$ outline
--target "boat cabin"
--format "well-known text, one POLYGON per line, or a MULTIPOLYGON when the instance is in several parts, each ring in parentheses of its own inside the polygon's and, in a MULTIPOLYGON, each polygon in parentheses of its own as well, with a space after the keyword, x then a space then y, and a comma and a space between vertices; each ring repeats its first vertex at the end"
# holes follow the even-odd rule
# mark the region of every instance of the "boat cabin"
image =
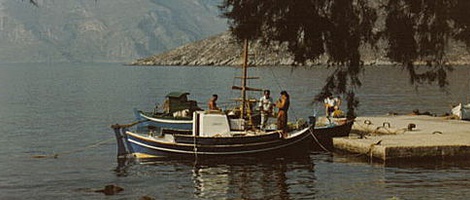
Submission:
POLYGON ((193 135, 198 136, 209 137, 218 136, 216 135, 223 136, 227 136, 226 134, 233 133, 239 131, 243 131, 245 127, 244 128, 245 120, 243 119, 233 119, 228 117, 225 113, 218 111, 197 111, 193 113, 193 135))
POLYGON ((203 110, 197 106, 197 102, 194 100, 188 100, 188 95, 191 93, 185 92, 170 92, 170 93, 166 95, 166 99, 163 106, 163 112, 166 113, 174 113, 180 111, 187 110, 190 112, 187 114, 192 114, 193 112, 199 110, 203 110))

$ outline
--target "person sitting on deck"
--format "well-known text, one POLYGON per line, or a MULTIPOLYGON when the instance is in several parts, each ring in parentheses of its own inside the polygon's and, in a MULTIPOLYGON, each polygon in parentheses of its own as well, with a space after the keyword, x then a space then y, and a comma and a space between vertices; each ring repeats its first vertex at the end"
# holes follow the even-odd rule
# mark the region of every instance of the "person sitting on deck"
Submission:
POLYGON ((327 97, 324 100, 326 116, 329 117, 337 117, 343 114, 341 112, 340 110, 341 100, 339 96, 335 98, 333 97, 331 93, 328 93, 327 97))

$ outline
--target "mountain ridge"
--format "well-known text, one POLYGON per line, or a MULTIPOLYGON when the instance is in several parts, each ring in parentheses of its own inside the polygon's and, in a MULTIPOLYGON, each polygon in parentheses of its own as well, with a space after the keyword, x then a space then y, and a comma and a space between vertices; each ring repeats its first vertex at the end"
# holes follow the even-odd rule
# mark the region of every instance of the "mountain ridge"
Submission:
POLYGON ((108 0, 92 1, 88 0, 66 1, 57 1, 43 0, 38 2, 38 7, 23 1, 0 1, 0 62, 75 62, 101 61, 110 62, 128 62, 135 59, 167 51, 181 45, 207 37, 227 30, 227 22, 218 16, 220 12, 217 7, 221 0, 137 0, 133 1, 117 0, 108 0))
MULTIPOLYGON (((234 66, 242 64, 241 58, 242 50, 242 45, 228 31, 221 34, 187 44, 166 52, 148 57, 138 59, 128 64, 131 65, 145 65, 172 66, 234 66)), ((303 64, 295 62, 292 54, 288 52, 286 44, 275 43, 263 46, 263 42, 258 40, 250 44, 250 53, 249 64, 256 66, 291 66, 302 65, 306 66, 325 65, 329 65, 327 56, 325 54, 316 60, 309 60, 303 64)), ((362 46, 360 50, 362 55, 362 60, 365 65, 390 65, 395 64, 386 59, 386 46, 382 40, 375 50, 367 46, 362 46)), ((461 43, 455 42, 451 42, 449 49, 448 60, 451 65, 466 65, 470 64, 470 55, 465 46, 461 43)), ((418 62, 416 64, 424 64, 418 62)))

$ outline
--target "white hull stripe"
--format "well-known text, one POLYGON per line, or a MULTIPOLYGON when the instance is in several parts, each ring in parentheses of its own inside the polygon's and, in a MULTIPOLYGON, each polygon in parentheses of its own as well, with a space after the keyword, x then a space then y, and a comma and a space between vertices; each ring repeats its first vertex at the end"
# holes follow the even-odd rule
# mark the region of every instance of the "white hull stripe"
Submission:
POLYGON ((166 119, 162 119, 150 117, 144 115, 140 115, 143 117, 152 121, 164 123, 171 123, 182 124, 186 124, 191 123, 192 125, 192 120, 176 120, 166 119))

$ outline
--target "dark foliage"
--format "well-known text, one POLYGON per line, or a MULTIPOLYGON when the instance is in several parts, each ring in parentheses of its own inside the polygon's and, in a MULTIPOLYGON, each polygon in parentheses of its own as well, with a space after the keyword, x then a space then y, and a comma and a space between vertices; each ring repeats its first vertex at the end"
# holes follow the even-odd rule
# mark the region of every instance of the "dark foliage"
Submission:
POLYGON ((453 28, 454 21, 452 14, 455 8, 457 1, 442 0, 434 1, 416 1, 390 0, 385 8, 388 14, 386 18, 386 25, 383 34, 389 43, 389 47, 387 57, 393 61, 402 64, 404 68, 408 70, 411 83, 421 83, 426 82, 431 83, 436 82, 441 88, 447 86, 447 72, 451 71, 452 67, 447 64, 446 55, 447 46, 449 39, 453 36, 454 26, 453 28), (428 68, 418 73, 415 64, 416 61, 420 61, 428 68))
MULTIPOLYGON (((321 93, 316 96, 315 100, 321 100, 329 93, 343 94, 354 97, 354 88, 362 84, 358 77, 363 70, 359 49, 360 45, 367 44, 375 45, 377 38, 372 31, 377 17, 376 11, 364 0, 338 0, 294 1, 272 0, 263 1, 245 0, 226 0, 221 7, 225 17, 229 19, 231 31, 238 39, 261 39, 267 43, 274 42, 287 43, 289 51, 294 55, 295 62, 301 64, 308 60, 314 60, 325 54, 329 56, 329 63, 337 68, 327 79, 321 93)), ((357 105, 355 98, 348 98, 348 105, 357 105)), ((350 106, 349 113, 353 116, 355 106, 350 106)))
POLYGON ((362 86, 359 76, 363 69, 359 47, 368 44, 375 48, 376 41, 383 39, 388 42, 387 57, 392 61, 398 63, 409 72, 411 84, 436 83, 444 90, 447 85, 447 74, 453 69, 448 63, 446 56, 450 39, 459 40, 470 46, 470 19, 467 13, 470 8, 470 2, 466 0, 443 0, 427 1, 405 0, 384 0, 380 1, 366 0, 295 0, 291 1, 279 0, 225 0, 220 7, 224 16, 229 20, 231 32, 239 39, 260 39, 268 44, 272 42, 287 43, 289 51, 294 55, 296 62, 300 64, 308 60, 315 60, 324 55, 328 56, 330 65, 336 68, 326 80, 325 85, 320 93, 316 95, 315 100, 320 101, 329 93, 335 93, 345 95, 348 103, 348 116, 353 118, 355 109, 359 103, 354 94, 355 88, 362 86), (385 25, 382 27, 377 24, 378 13, 385 13, 385 25))

